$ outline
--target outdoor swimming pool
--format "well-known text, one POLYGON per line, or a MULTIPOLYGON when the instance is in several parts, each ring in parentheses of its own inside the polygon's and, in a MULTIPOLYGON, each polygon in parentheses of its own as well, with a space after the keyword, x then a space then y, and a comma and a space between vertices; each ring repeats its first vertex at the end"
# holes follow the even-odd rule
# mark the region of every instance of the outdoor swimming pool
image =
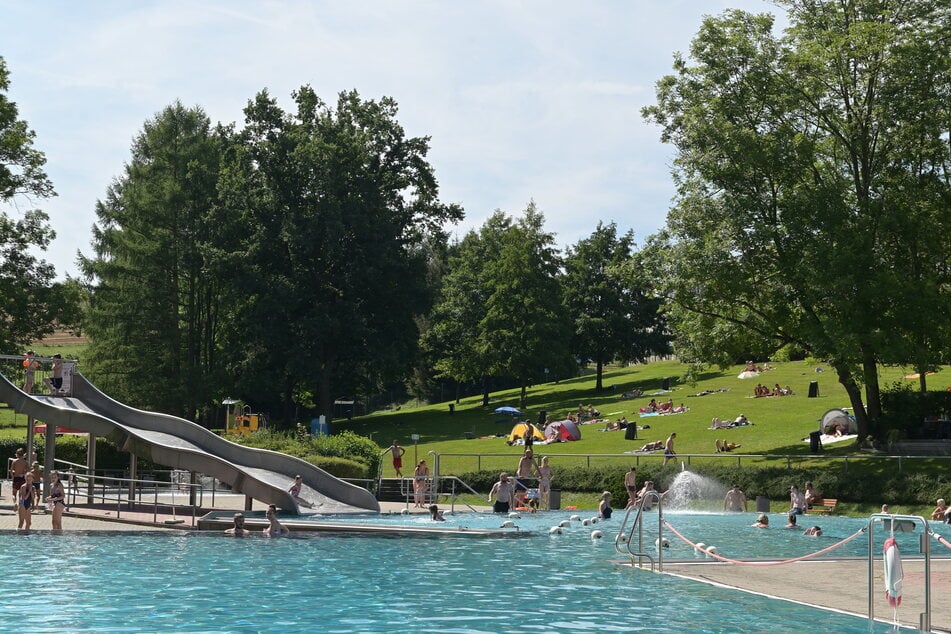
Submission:
MULTIPOLYGON (((760 632, 820 618, 825 631, 868 632, 868 621, 614 565, 618 558, 610 538, 592 542, 590 530, 599 529, 609 536, 618 519, 592 527, 573 526, 563 535, 550 538, 546 528, 573 513, 561 511, 518 520, 526 529, 539 528, 536 535, 522 539, 410 539, 306 533, 287 539, 232 539, 217 533, 141 533, 0 535, 3 601, 1 621, 24 631, 171 632, 197 631, 358 632, 428 631, 479 633, 541 631, 760 632)), ((670 522, 687 533, 703 530, 703 540, 732 555, 733 546, 759 545, 762 555, 777 548, 792 555, 807 553, 817 541, 776 527, 765 531, 748 528, 754 515, 673 515, 670 522)), ((863 521, 827 517, 822 522, 835 537, 851 534, 863 521)), ((448 521, 499 527, 499 516, 456 515, 448 521)), ((424 522, 418 517, 380 516, 360 521, 389 522, 424 522)), ((670 556, 694 557, 692 552, 671 542, 670 556)), ((853 554, 863 554, 867 546, 861 537, 853 554)), ((888 631, 886 624, 871 631, 888 631)))

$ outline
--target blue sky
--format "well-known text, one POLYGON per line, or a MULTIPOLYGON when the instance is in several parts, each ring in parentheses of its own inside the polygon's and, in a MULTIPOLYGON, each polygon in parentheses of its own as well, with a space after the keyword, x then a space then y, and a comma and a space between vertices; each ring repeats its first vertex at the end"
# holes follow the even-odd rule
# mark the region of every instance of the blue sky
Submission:
POLYGON ((12 83, 8 94, 37 135, 35 145, 47 154, 47 171, 59 196, 48 201, 17 200, 7 213, 36 206, 47 211, 58 237, 44 257, 55 265, 59 275, 77 275, 76 252, 89 253, 94 207, 128 159, 131 142, 146 121, 175 100, 202 107, 213 121, 242 123, 242 107, 264 87, 287 108, 292 90, 309 83, 325 101, 333 103, 338 92, 355 88, 363 98, 393 97, 401 107, 398 117, 408 134, 432 136, 430 158, 440 183, 442 200, 463 205, 467 219, 453 230, 460 236, 481 224, 496 208, 515 215, 534 199, 562 247, 590 234, 600 219, 635 231, 638 244, 663 225, 673 191, 669 170, 673 150, 659 142, 659 130, 641 120, 639 109, 653 101, 655 81, 670 72, 673 52, 686 50, 703 17, 730 8, 778 14, 778 9, 765 0, 489 1, 245 1, 209 0, 142 2, 0 0, 0 55, 7 61, 12 83))

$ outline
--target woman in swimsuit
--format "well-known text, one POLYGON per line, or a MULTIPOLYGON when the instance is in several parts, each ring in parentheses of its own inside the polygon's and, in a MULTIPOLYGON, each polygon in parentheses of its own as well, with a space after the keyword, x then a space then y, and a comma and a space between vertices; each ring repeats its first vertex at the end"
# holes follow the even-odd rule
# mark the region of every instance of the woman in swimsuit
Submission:
POLYGON ((62 516, 66 508, 65 501, 65 489, 57 471, 50 472, 50 494, 45 500, 51 505, 52 515, 52 530, 62 530, 62 516))
POLYGON ((311 509, 313 505, 305 499, 300 496, 302 488, 302 476, 296 474, 294 482, 288 490, 291 495, 300 506, 304 506, 311 509))
POLYGON ((29 530, 31 527, 31 522, 32 514, 31 510, 35 500, 34 496, 33 477, 32 473, 27 473, 25 477, 25 483, 20 488, 17 493, 18 529, 24 529, 29 530))
POLYGON ((545 456, 542 460, 542 464, 538 469, 538 495, 541 503, 546 510, 550 510, 550 495, 551 489, 552 469, 549 464, 549 457, 545 456))

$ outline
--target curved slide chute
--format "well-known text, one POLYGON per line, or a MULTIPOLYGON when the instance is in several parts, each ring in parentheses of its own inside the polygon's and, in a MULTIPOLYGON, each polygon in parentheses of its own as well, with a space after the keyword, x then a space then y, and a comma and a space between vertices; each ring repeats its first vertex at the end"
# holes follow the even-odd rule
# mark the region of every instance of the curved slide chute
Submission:
POLYGON ((303 484, 300 497, 311 505, 306 512, 329 513, 368 511, 379 512, 379 503, 369 491, 346 482, 303 460, 277 452, 238 445, 192 422, 169 415, 136 409, 115 401, 100 391, 79 373, 73 373, 71 396, 29 395, 0 374, 0 398, 17 411, 46 423, 109 438, 121 449, 165 466, 206 474, 230 485, 234 491, 294 513, 301 513, 301 507, 288 491, 296 475, 301 475, 303 484))

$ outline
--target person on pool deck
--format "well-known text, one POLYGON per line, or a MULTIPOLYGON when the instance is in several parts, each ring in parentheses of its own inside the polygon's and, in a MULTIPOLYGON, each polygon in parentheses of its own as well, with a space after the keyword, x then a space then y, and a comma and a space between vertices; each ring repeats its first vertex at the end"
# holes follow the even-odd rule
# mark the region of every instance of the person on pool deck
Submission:
POLYGON ((634 505, 637 498, 636 475, 636 466, 631 466, 630 470, 625 475, 624 480, 624 484, 628 494, 628 500, 627 507, 630 507, 634 505))
POLYGON ((401 478, 403 477, 401 469, 402 469, 402 457, 405 453, 406 449, 400 446, 395 438, 390 447, 383 452, 391 452, 392 464, 396 473, 396 477, 401 478))
POLYGON ((733 484, 731 488, 727 493, 724 499, 724 510, 735 512, 743 512, 747 511, 747 499, 743 491, 740 489, 738 484, 733 484))
POLYGON ((761 513, 757 518, 757 521, 750 526, 752 527, 766 529, 764 528, 769 528, 769 518, 765 513, 761 513))
POLYGON ((613 512, 611 505, 612 494, 608 491, 603 491, 599 504, 599 517, 602 519, 610 519, 613 512))
POLYGON ((300 496, 302 489, 302 475, 296 475, 293 484, 289 487, 288 491, 298 504, 311 509, 313 505, 305 499, 300 496))
POLYGON ((676 437, 676 432, 672 432, 668 437, 665 443, 664 448, 664 460, 663 465, 665 466, 669 461, 674 459, 676 455, 674 448, 674 441, 676 437))
POLYGON ((62 395, 63 375, 63 363, 61 354, 56 353, 52 357, 52 376, 44 380, 50 391, 51 395, 62 395))
POLYGON ((50 484, 49 495, 46 500, 52 507, 52 517, 51 522, 53 530, 62 530, 62 517, 66 507, 65 502, 65 489, 58 472, 54 470, 50 474, 50 484))
POLYGON ((514 484, 508 476, 507 472, 502 472, 498 481, 494 484, 489 493, 488 502, 493 505, 493 512, 498 513, 505 513, 509 512, 514 492, 514 484), (493 503, 493 497, 496 499, 493 503))
POLYGON ((790 490, 791 507, 789 513, 796 514, 803 514, 805 510, 806 506, 805 498, 796 485, 791 485, 790 490))
POLYGON ((432 521, 442 522, 446 520, 445 519, 442 512, 435 503, 429 506, 430 517, 432 521))
POLYGON ((788 521, 785 527, 787 529, 793 529, 798 528, 797 523, 797 515, 792 513, 788 514, 788 521))
POLYGON ((937 505, 931 515, 932 520, 940 521, 944 521, 949 509, 944 498, 940 498, 936 501, 937 505))
POLYGON ((549 463, 549 457, 545 456, 542 460, 542 464, 538 469, 538 499, 536 503, 540 502, 544 506, 545 510, 550 510, 550 503, 551 483, 553 471, 549 463))
POLYGON ((26 357, 23 362, 25 381, 23 391, 29 394, 33 392, 35 381, 35 372, 40 368, 40 364, 35 358, 35 352, 31 350, 27 352, 26 357))
POLYGON ((16 494, 18 517, 18 529, 30 530, 31 526, 32 510, 36 500, 33 485, 33 475, 28 472, 25 477, 25 482, 19 489, 16 494))
POLYGON ((818 537, 822 535, 822 529, 818 526, 813 526, 806 529, 803 534, 805 535, 818 537))
POLYGON ((881 513, 886 514, 890 514, 889 505, 887 504, 883 504, 881 508, 881 513))
POLYGON ((821 498, 820 497, 814 488, 812 481, 806 481, 804 489, 804 498, 806 506, 805 509, 811 509, 816 500, 821 498))
POLYGON ((37 510, 40 505, 42 481, 43 481, 43 469, 38 461, 33 461, 30 472, 33 477, 34 499, 35 503, 34 506, 34 510, 37 510))
POLYGON ((226 534, 237 537, 243 537, 249 535, 250 531, 244 527, 245 516, 241 513, 235 513, 233 520, 233 526, 225 531, 226 534))
POLYGON ((269 526, 262 530, 265 537, 270 537, 288 536, 290 532, 288 528, 282 525, 277 519, 277 510, 274 504, 268 506, 266 513, 266 518, 269 522, 269 526))
POLYGON ((25 481, 25 476, 29 470, 29 463, 25 457, 25 450, 19 447, 15 453, 15 458, 12 462, 8 474, 12 479, 12 486, 14 494, 16 494, 25 481))

